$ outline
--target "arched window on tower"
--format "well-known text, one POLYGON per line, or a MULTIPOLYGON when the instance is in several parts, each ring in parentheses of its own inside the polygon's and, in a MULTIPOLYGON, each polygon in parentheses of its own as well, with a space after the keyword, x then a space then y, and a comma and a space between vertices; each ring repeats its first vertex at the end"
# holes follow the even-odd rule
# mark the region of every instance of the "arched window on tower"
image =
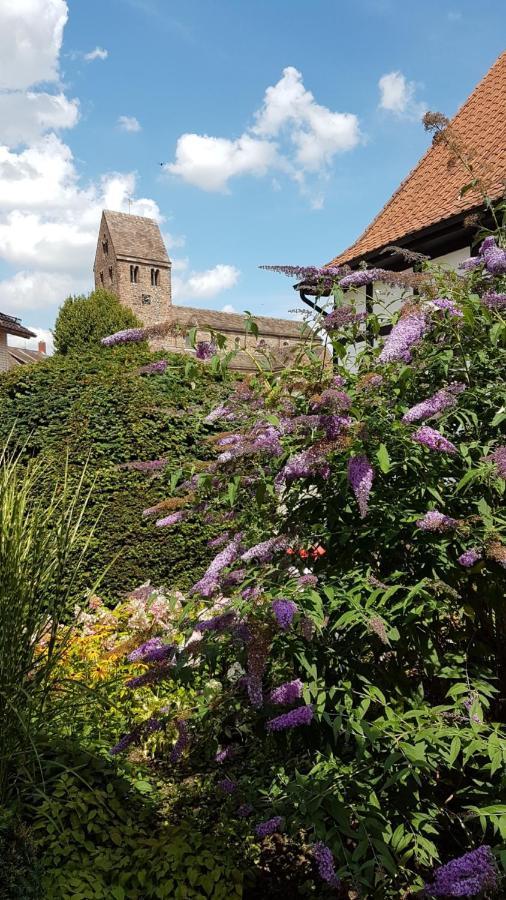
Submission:
POLYGON ((158 286, 160 282, 159 283, 159 278, 160 274, 159 269, 156 269, 152 268, 151 271, 151 285, 154 286, 158 286))
POLYGON ((131 283, 138 283, 139 268, 138 266, 130 265, 130 279, 131 283))

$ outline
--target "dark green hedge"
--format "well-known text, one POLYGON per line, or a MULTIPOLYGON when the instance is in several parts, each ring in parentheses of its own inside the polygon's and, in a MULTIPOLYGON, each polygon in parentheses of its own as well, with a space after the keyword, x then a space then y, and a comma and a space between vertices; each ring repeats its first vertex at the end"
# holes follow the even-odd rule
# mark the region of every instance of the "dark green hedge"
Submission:
POLYGON ((206 427, 202 425, 203 413, 215 406, 228 388, 204 367, 188 381, 184 373, 185 361, 181 356, 170 356, 170 367, 164 375, 139 376, 138 366, 161 357, 142 348, 124 347, 82 355, 57 356, 25 368, 17 368, 0 378, 0 441, 5 442, 12 430, 11 442, 23 446, 26 456, 43 456, 49 463, 48 490, 61 474, 68 454, 71 479, 78 480, 87 461, 86 482, 96 481, 86 519, 87 526, 99 518, 79 584, 79 591, 87 589, 119 553, 99 592, 112 598, 150 578, 153 583, 186 587, 197 566, 200 570, 207 556, 208 529, 202 520, 193 519, 176 530, 155 528, 152 520, 142 519, 142 510, 167 496, 171 471, 207 456, 206 427), (135 460, 149 460, 163 457, 171 460, 162 478, 118 468, 119 464, 135 460))

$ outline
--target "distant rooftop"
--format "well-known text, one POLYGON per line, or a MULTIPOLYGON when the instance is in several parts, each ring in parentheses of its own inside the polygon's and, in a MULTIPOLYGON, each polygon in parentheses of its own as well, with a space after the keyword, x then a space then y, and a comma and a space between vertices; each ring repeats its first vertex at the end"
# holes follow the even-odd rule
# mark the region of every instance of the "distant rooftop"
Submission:
MULTIPOLYGON (((354 264, 373 252, 392 244, 402 243, 404 238, 461 213, 468 212, 481 206, 483 201, 478 189, 470 189, 461 197, 460 190, 469 178, 461 164, 452 164, 448 148, 441 142, 436 142, 428 150, 362 235, 345 251, 337 255, 328 265, 354 264)), ((449 127, 466 151, 473 155, 472 163, 475 172, 483 176, 490 199, 498 199, 505 192, 506 170, 506 51, 497 60, 450 123, 449 127)))
POLYGON ((142 259, 155 263, 169 265, 170 261, 165 247, 158 223, 151 218, 112 211, 104 210, 103 215, 107 224, 116 256, 132 259, 142 259))

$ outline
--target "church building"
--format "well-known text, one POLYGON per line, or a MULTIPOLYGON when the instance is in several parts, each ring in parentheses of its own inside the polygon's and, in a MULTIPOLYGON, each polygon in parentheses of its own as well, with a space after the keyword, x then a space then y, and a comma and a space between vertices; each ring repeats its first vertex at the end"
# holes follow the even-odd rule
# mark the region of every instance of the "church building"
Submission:
POLYGON ((262 316, 254 316, 259 332, 258 337, 245 333, 244 317, 238 314, 172 304, 171 277, 171 265, 157 221, 145 217, 106 210, 102 214, 94 266, 95 288, 108 290, 119 298, 120 302, 131 309, 145 326, 169 322, 173 326, 166 337, 152 339, 150 343, 153 349, 165 349, 178 352, 191 352, 187 340, 188 333, 193 327, 197 327, 197 340, 209 340, 210 331, 221 332, 227 339, 227 350, 239 350, 230 367, 247 371, 256 367, 249 354, 260 346, 282 361, 303 341, 303 326, 301 322, 262 316))

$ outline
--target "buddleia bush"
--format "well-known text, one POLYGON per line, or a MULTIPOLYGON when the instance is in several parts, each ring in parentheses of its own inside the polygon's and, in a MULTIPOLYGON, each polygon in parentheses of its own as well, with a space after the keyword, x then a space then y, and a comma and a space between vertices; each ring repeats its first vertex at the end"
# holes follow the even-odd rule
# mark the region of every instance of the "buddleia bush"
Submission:
MULTIPOLYGON (((478 255, 455 274, 428 267, 409 278, 381 271, 331 272, 335 308, 315 322, 333 345, 333 368, 321 359, 274 376, 265 373, 236 388, 208 420, 215 422, 217 457, 199 476, 175 491, 215 510, 217 557, 196 579, 180 625, 183 638, 173 658, 158 668, 156 677, 191 683, 205 675, 219 688, 180 714, 172 761, 203 772, 222 800, 223 817, 247 821, 260 841, 283 830, 311 852, 322 896, 397 898, 426 890, 427 896, 473 896, 497 889, 506 832, 504 694, 506 667, 505 421, 506 265, 504 234, 484 239, 478 255), (356 287, 383 279, 406 286, 406 299, 396 314, 361 312, 356 287), (223 522, 224 509, 242 508, 240 523, 223 522)), ((320 275, 329 280, 329 271, 310 272, 316 294, 320 275)), ((166 523, 179 528, 177 516, 166 523)))

